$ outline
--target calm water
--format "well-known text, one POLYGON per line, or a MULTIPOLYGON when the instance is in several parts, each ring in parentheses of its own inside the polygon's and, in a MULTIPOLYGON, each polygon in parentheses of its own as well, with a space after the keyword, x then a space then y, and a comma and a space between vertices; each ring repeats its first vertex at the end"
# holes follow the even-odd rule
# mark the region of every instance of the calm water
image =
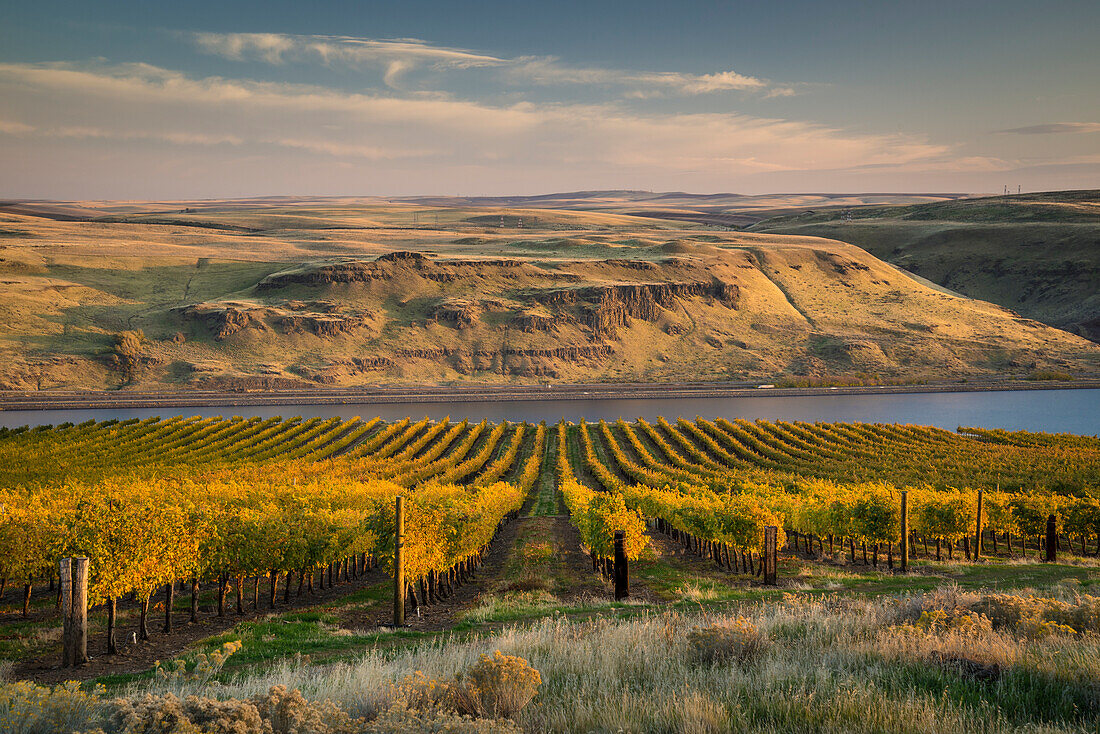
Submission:
POLYGON ((407 416, 498 421, 537 421, 617 419, 693 416, 735 418, 831 421, 895 422, 937 426, 954 431, 959 425, 1020 430, 1100 434, 1100 389, 1052 390, 875 395, 779 396, 679 400, 675 399, 555 400, 543 401, 359 404, 191 408, 177 409, 114 409, 98 410, 0 411, 0 425, 9 427, 73 421, 139 418, 176 415, 321 416, 402 418, 407 416))

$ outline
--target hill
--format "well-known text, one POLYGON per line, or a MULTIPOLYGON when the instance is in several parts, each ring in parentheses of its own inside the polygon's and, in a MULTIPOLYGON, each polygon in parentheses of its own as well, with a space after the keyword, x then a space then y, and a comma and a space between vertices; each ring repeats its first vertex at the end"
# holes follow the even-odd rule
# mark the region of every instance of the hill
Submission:
POLYGON ((857 245, 874 255, 946 287, 975 298, 991 301, 1043 322, 1100 342, 1100 190, 1045 193, 971 199, 902 206, 852 208, 847 219, 844 210, 810 211, 767 219, 752 226, 753 231, 836 238, 857 245))
POLYGON ((220 389, 455 382, 774 380, 908 381, 1026 373, 1036 370, 1082 373, 1100 368, 1100 346, 995 306, 935 289, 850 244, 814 237, 720 231, 699 224, 637 217, 614 212, 511 207, 443 207, 375 200, 271 200, 241 202, 20 204, 1 213, 0 388, 21 389, 186 386, 220 389))

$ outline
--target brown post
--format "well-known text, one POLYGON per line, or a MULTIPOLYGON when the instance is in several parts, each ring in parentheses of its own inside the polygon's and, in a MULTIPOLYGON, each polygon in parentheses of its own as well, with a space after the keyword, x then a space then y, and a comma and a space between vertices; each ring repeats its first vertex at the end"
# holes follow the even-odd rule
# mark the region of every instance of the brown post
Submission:
POLYGON ((1057 549, 1056 517, 1053 513, 1047 518, 1046 541, 1046 562, 1055 562, 1057 549))
POLYGON ((619 601, 629 596, 629 584, 628 561, 625 552, 625 536, 623 530, 616 530, 614 537, 614 567, 613 571, 615 590, 615 600, 619 601))
POLYGON ((87 644, 88 626, 87 622, 89 562, 87 557, 73 558, 72 577, 72 607, 73 665, 82 665, 88 662, 87 644))
POLYGON ((899 560, 901 573, 907 573, 909 562, 909 536, 908 513, 908 491, 901 491, 901 498, 900 535, 900 556, 899 560))
POLYGON ((404 509, 402 496, 397 496, 395 507, 394 570, 394 596, 393 600, 394 608, 394 627, 402 627, 405 623, 405 585, 403 561, 404 509))
POLYGON ((59 563, 63 624, 63 667, 74 667, 88 662, 87 641, 88 558, 62 558, 59 563))
POLYGON ((978 488, 977 499, 976 527, 975 530, 975 542, 973 548, 973 561, 979 561, 981 556, 982 548, 983 522, 983 490, 978 488))
POLYGON ((72 558, 62 558, 59 562, 62 619, 63 633, 63 644, 62 667, 73 667, 72 605, 72 558))
POLYGON ((777 526, 765 526, 764 532, 763 581, 765 585, 777 585, 777 526))

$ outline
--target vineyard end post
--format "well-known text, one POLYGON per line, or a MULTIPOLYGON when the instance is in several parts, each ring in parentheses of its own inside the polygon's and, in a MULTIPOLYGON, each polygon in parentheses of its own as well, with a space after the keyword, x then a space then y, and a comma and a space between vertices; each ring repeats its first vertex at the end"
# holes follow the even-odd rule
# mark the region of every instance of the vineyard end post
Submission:
POLYGON ((75 667, 88 662, 87 647, 88 560, 86 557, 60 559, 59 566, 63 635, 63 667, 75 667))
POLYGON ((900 560, 899 558, 900 571, 903 573, 907 572, 909 563, 909 535, 908 512, 908 491, 901 491, 900 538, 900 560))
POLYGON ((1052 514, 1047 518, 1046 536, 1046 562, 1056 562, 1057 543, 1056 520, 1056 515, 1052 514))
POLYGON ((763 581, 765 585, 777 585, 777 526, 766 526, 764 529, 764 560, 763 581))
POLYGON ((615 590, 615 601, 621 601, 629 596, 629 579, 628 560, 625 553, 625 535, 623 530, 616 530, 614 537, 614 567, 613 571, 615 590))
POLYGON ((983 522, 983 493, 982 489, 978 489, 977 496, 977 505, 975 535, 975 542, 973 552, 973 557, 974 561, 979 561, 981 556, 982 548, 983 522))
POLYGON ((73 618, 72 629, 74 641, 73 646, 73 665, 82 665, 88 662, 87 646, 88 626, 88 596, 89 560, 85 557, 78 557, 73 559, 72 574, 72 612, 73 618))
POLYGON ((405 623, 405 584, 403 562, 404 510, 403 496, 397 496, 395 506, 394 569, 394 595, 393 599, 394 627, 402 627, 405 623))
POLYGON ((61 597, 63 650, 62 659, 62 667, 73 667, 72 606, 72 558, 62 558, 59 562, 59 570, 61 597))

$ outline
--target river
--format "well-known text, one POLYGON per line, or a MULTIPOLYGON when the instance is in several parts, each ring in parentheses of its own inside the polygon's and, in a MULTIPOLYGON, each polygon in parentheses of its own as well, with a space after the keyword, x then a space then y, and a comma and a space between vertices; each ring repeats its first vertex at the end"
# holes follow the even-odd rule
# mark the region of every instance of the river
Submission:
POLYGON ((473 401, 440 403, 411 402, 371 404, 258 406, 160 409, 155 408, 0 411, 0 426, 11 427, 73 421, 140 418, 177 415, 305 416, 380 417, 390 421, 408 416, 498 421, 538 421, 618 419, 694 417, 834 421, 893 422, 936 426, 950 430, 963 426, 1100 435, 1100 389, 1043 390, 792 396, 769 395, 704 399, 610 399, 588 400, 473 401))

